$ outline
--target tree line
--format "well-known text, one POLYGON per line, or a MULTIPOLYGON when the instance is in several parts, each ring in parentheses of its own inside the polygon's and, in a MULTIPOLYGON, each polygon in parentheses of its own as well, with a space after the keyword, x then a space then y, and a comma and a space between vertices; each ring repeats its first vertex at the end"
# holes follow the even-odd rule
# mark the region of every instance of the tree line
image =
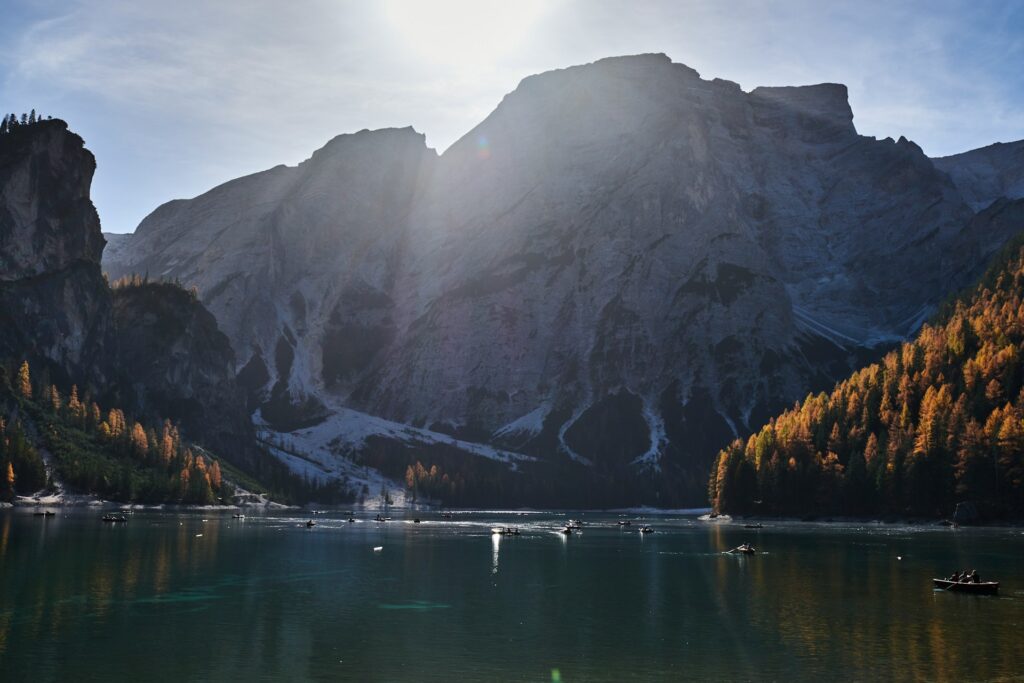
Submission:
POLYGON ((708 485, 712 507, 719 513, 789 515, 822 514, 943 516, 951 513, 959 501, 973 501, 986 517, 1024 517, 1024 250, 1018 241, 995 262, 980 283, 967 295, 947 304, 932 324, 926 324, 915 339, 888 353, 882 360, 859 371, 827 393, 810 395, 745 440, 736 440, 718 454, 708 485))
MULTIPOLYGON (((20 119, 15 113, 6 114, 0 122, 0 134, 13 132, 21 127, 28 126, 44 120, 43 115, 37 115, 33 108, 30 113, 21 113, 20 119)), ((45 120, 51 120, 53 117, 48 115, 45 120)))
POLYGON ((196 452, 182 440, 177 427, 169 421, 147 425, 128 416, 119 408, 102 409, 88 394, 81 396, 75 384, 65 392, 46 382, 33 382, 30 365, 26 360, 13 375, 7 368, 0 368, 0 471, 0 496, 9 499, 16 494, 26 494, 53 486, 36 443, 46 448, 54 457, 53 466, 60 479, 73 489, 123 501, 211 504, 232 494, 232 488, 224 481, 219 461, 196 452))

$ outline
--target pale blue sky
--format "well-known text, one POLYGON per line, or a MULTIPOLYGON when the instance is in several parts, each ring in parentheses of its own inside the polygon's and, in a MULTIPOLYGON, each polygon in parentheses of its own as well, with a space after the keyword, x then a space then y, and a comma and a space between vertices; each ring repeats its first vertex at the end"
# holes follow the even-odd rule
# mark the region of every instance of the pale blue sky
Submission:
POLYGON ((661 51, 705 76, 732 79, 748 90, 756 86, 840 82, 848 85, 858 131, 879 137, 906 135, 935 156, 1024 137, 1024 2, 945 1, 898 2, 743 1, 673 2, 600 0, 404 2, 240 0, 232 3, 209 0, 1 0, 0 41, 5 58, 0 77, 0 110, 20 112, 32 108, 67 119, 99 159, 93 195, 106 231, 129 232, 154 208, 169 199, 194 196, 221 182, 282 163, 296 164, 336 134, 371 128, 413 125, 440 151, 481 120, 526 75, 614 55, 661 51))

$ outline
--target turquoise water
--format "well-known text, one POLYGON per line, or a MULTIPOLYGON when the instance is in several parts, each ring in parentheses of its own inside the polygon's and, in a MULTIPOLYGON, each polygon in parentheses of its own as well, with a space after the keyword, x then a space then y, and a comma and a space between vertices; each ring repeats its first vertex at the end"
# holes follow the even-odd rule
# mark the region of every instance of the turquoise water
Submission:
POLYGON ((240 522, 226 513, 137 512, 126 525, 103 525, 93 513, 64 511, 45 519, 18 511, 0 511, 0 681, 294 680, 415 681, 991 680, 1024 674, 1024 533, 1019 529, 952 529, 885 525, 768 524, 762 531, 679 516, 647 517, 657 532, 644 536, 614 524, 626 515, 570 514, 456 513, 453 520, 422 512, 422 525, 401 519, 377 524, 369 513, 350 525, 342 515, 323 515, 311 530, 295 515, 252 516, 240 522), (933 591, 929 579, 968 566, 1003 582, 1000 597, 973 597, 933 591), (566 539, 555 531, 571 515, 587 523, 583 532, 566 539), (722 553, 746 540, 764 552, 750 558, 722 553), (489 528, 500 523, 520 526, 519 537, 493 537, 489 528))

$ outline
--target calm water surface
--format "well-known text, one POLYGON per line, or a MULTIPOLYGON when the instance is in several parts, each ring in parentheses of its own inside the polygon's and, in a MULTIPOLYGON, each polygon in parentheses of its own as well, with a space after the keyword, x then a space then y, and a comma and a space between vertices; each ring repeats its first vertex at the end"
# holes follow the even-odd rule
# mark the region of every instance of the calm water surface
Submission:
POLYGON ((814 680, 1003 680, 1024 675, 1024 533, 1019 529, 952 530, 933 527, 773 524, 758 531, 683 517, 649 517, 657 532, 646 536, 616 527, 617 514, 456 513, 452 520, 423 512, 421 525, 398 518, 382 525, 367 515, 350 525, 342 515, 321 516, 312 530, 297 516, 275 515, 234 520, 226 513, 137 512, 125 525, 103 525, 95 513, 63 511, 46 519, 22 511, 0 511, 0 681, 284 680, 435 681, 814 680), (929 579, 967 566, 1003 582, 1000 597, 985 598, 932 591, 929 579), (588 527, 568 539, 554 531, 569 516, 580 516, 588 527), (748 558, 722 552, 748 540, 764 553, 748 558), (495 524, 518 524, 520 537, 491 536, 495 524))

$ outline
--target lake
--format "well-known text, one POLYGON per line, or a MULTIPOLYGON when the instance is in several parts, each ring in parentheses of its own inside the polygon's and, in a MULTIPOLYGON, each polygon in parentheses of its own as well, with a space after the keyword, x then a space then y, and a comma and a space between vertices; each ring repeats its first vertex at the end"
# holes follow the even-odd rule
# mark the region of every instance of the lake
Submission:
POLYGON ((656 531, 648 536, 616 525, 626 514, 457 512, 449 519, 424 511, 421 525, 400 517, 380 524, 368 512, 350 524, 343 513, 321 515, 311 530, 295 512, 234 519, 227 512, 136 512, 127 524, 103 524, 95 511, 64 510, 47 519, 19 510, 0 511, 0 679, 7 681, 291 680, 418 681, 940 680, 990 680, 1024 673, 1024 532, 1019 529, 951 529, 919 526, 768 523, 763 531, 671 515, 645 517, 656 531), (1002 583, 999 597, 967 596, 932 590, 931 579, 969 566, 1002 583), (570 517, 583 518, 585 530, 566 539, 555 530, 570 517), (746 540, 762 552, 750 558, 722 553, 746 540), (520 537, 493 536, 493 525, 517 525, 520 537))

